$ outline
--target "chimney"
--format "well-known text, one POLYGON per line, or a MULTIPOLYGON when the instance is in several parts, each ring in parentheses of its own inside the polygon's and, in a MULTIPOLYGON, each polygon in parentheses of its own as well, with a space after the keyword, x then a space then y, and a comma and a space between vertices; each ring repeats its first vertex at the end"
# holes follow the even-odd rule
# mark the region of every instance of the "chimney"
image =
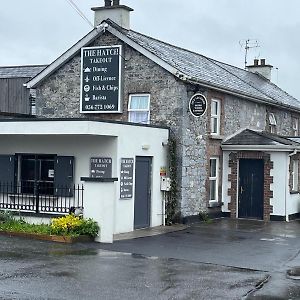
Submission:
POLYGON ((273 66, 271 65, 267 65, 265 59, 261 59, 259 65, 259 61, 258 59, 254 59, 254 64, 246 67, 246 70, 251 72, 253 73, 257 73, 261 75, 267 79, 267 80, 271 81, 271 74, 273 66))
POLYGON ((129 7, 124 5, 120 5, 120 0, 104 0, 104 6, 90 8, 95 12, 94 19, 94 26, 97 27, 103 21, 107 19, 109 19, 116 23, 118 25, 126 29, 130 29, 130 12, 134 10, 133 9, 129 7))

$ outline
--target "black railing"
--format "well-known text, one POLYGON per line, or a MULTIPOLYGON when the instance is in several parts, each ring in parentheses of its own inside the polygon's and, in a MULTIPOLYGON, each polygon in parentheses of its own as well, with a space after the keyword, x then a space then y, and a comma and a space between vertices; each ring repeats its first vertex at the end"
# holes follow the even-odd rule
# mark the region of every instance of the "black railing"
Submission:
POLYGON ((22 182, 17 184, 11 183, 6 183, 0 182, 0 209, 16 211, 22 211, 38 213, 50 213, 67 214, 75 208, 79 208, 83 209, 83 197, 84 189, 83 185, 74 185, 70 186, 56 185, 52 183, 30 182, 22 182))

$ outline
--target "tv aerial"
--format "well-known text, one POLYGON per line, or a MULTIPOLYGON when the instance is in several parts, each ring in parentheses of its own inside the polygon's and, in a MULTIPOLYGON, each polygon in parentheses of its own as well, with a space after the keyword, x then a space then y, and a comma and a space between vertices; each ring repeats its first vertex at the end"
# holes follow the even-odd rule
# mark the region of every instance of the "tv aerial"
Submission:
POLYGON ((259 42, 257 39, 248 39, 244 40, 240 40, 239 42, 240 46, 244 48, 245 52, 245 57, 244 64, 246 70, 248 54, 249 50, 254 48, 258 48, 260 47, 259 42))

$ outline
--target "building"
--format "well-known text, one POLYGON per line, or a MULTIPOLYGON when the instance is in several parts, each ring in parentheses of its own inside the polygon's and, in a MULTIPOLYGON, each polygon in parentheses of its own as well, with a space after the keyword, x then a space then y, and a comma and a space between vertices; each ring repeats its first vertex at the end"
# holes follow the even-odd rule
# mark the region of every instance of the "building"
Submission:
MULTIPOLYGON (((36 90, 36 121, 13 121, 0 123, 1 132, 14 146, 0 148, 1 153, 6 154, 6 159, 17 153, 34 154, 34 161, 42 161, 38 154, 53 153, 58 156, 76 156, 81 166, 76 169, 76 184, 82 180, 89 181, 91 167, 89 161, 92 157, 111 158, 116 162, 109 178, 120 177, 122 158, 133 158, 136 164, 139 157, 152 158, 152 170, 148 171, 152 194, 148 204, 142 204, 147 221, 137 226, 133 220, 144 213, 134 206, 138 203, 134 195, 126 203, 120 197, 118 184, 114 183, 114 192, 112 213, 114 217, 113 233, 129 231, 139 227, 161 225, 164 221, 164 200, 167 193, 160 191, 160 182, 165 175, 173 179, 171 189, 177 190, 176 199, 169 197, 169 202, 176 200, 175 214, 167 206, 167 214, 173 218, 179 217, 184 221, 198 220, 202 213, 211 215, 261 219, 267 221, 271 219, 287 219, 297 217, 300 211, 298 179, 299 167, 298 153, 300 145, 297 138, 299 130, 300 102, 271 82, 271 66, 266 64, 265 60, 255 60, 253 65, 244 70, 155 39, 130 29, 130 14, 132 9, 115 1, 108 0, 103 7, 92 8, 95 12, 95 28, 57 59, 29 81, 26 88, 36 90), (176 141, 176 152, 169 167, 166 158, 174 149, 174 141, 176 141), (28 143, 23 140, 27 135, 31 148, 26 148, 28 143), (94 141, 99 134, 101 143, 94 141), (165 125, 170 129, 170 139, 166 129, 165 125), (257 183, 254 179, 259 181, 260 189, 256 189, 257 183), (126 221, 122 222, 126 211, 126 221)), ((136 191, 140 186, 138 182, 132 181, 136 191)), ((54 171, 55 176, 62 178, 59 171, 54 171)))

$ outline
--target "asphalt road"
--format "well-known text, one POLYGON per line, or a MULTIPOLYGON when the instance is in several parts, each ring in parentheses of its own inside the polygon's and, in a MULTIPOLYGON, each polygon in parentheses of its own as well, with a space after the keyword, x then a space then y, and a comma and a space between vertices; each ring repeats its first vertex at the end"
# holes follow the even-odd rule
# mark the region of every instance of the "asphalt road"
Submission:
POLYGON ((183 260, 153 257, 147 257, 140 255, 114 252, 98 249, 99 245, 91 244, 68 245, 6 237, 0 236, 0 299, 122 299, 235 299, 239 299, 253 289, 256 283, 265 277, 265 273, 221 266, 204 264, 183 260))
POLYGON ((300 299, 300 280, 287 278, 286 270, 300 265, 299 253, 300 247, 300 226, 298 222, 288 223, 270 223, 220 220, 210 224, 199 224, 182 231, 151 237, 116 242, 112 245, 95 243, 70 245, 0 236, 0 299, 142 299, 300 299))
POLYGON ((247 271, 254 270, 265 273, 268 279, 262 284, 258 283, 258 287, 248 294, 247 299, 300 299, 300 280, 287 278, 287 270, 300 265, 300 222, 296 221, 288 223, 280 222, 272 222, 266 223, 258 221, 253 221, 222 219, 214 221, 212 224, 196 224, 185 230, 154 237, 148 237, 130 240, 118 241, 111 245, 101 245, 102 249, 121 252, 138 253, 148 256, 168 257, 201 263, 212 264, 217 266, 241 268, 247 271))

